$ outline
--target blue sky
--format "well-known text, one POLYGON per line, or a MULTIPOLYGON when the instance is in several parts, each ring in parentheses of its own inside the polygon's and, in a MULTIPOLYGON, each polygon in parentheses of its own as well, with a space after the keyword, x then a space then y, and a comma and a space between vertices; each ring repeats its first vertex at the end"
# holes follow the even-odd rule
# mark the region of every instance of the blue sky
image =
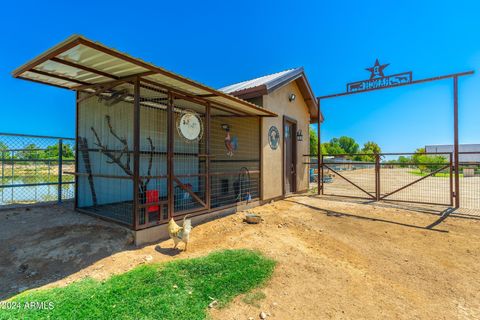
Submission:
MULTIPOLYGON (((0 54, 1 132, 8 132, 66 136, 74 136, 74 93, 69 91, 11 78, 11 71, 72 34, 77 33, 211 86, 216 87, 303 65, 316 96, 345 91, 345 83, 367 78, 369 74, 364 69, 371 66, 377 57, 383 63, 392 64, 384 71, 389 74, 412 70, 415 79, 474 69, 478 74, 460 80, 460 143, 480 143, 480 34, 480 1, 373 1, 200 1, 149 1, 101 1, 76 3, 65 1, 43 3, 22 1, 4 3, 0 13, 1 47, 0 54)), ((326 120, 322 128, 322 139, 327 140, 335 136, 350 135, 361 143, 370 140, 377 141, 385 152, 408 152, 426 144, 453 143, 452 81, 442 82, 385 90, 325 101, 322 105, 326 120)))

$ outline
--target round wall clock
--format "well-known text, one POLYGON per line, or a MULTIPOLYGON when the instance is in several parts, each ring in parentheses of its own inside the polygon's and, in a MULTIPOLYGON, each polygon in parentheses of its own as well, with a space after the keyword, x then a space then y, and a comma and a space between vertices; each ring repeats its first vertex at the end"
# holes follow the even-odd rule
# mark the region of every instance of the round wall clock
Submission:
POLYGON ((203 132, 203 125, 202 121, 200 117, 196 112, 189 110, 184 110, 178 115, 177 120, 177 130, 179 135, 189 142, 202 140, 203 132))
POLYGON ((271 126, 268 133, 268 138, 269 144, 272 150, 276 150, 278 147, 280 136, 279 130, 275 126, 271 126))

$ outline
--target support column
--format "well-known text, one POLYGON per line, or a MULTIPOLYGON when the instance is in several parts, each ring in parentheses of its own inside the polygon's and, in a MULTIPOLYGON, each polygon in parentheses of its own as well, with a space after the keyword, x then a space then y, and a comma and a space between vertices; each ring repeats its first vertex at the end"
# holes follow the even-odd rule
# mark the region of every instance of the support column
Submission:
POLYGON ((321 194, 321 190, 323 187, 323 175, 321 175, 323 165, 322 162, 323 161, 321 153, 321 110, 320 99, 318 99, 318 112, 317 133, 318 138, 317 149, 317 194, 319 195, 321 194))
POLYGON ((134 83, 134 98, 133 121, 133 159, 134 163, 133 174, 133 193, 134 191, 133 218, 134 218, 133 225, 134 230, 137 230, 138 226, 139 218, 138 214, 139 204, 139 193, 140 179, 139 175, 140 159, 140 97, 140 78, 136 76, 134 83))
POLYGON ((211 201, 210 170, 210 140, 211 118, 211 109, 210 104, 207 104, 206 109, 205 120, 206 118, 205 125, 206 128, 205 133, 205 150, 206 158, 205 156, 206 170, 205 184, 206 192, 206 202, 208 210, 212 209, 211 208, 211 201))
POLYGON ((378 201, 380 200, 380 160, 380 156, 379 154, 375 154, 375 196, 375 200, 378 201))
POLYGON ((58 191, 57 197, 57 201, 59 204, 62 203, 62 185, 63 181, 62 178, 63 171, 62 173, 63 167, 63 140, 59 138, 58 143, 58 187, 57 191, 58 191))
POLYGON ((460 197, 459 174, 459 149, 458 126, 458 78, 456 75, 453 79, 454 89, 454 162, 455 184, 455 208, 460 208, 460 197))
MULTIPOLYGON (((75 110, 76 114, 75 123, 75 173, 79 173, 79 113, 79 103, 78 103, 80 95, 78 91, 76 91, 76 95, 75 110)), ((79 178, 77 174, 75 174, 74 197, 75 197, 74 202, 74 210, 78 209, 78 190, 79 178)), ((50 163, 49 165, 49 170, 50 168, 50 163)))
POLYGON ((167 117, 167 177, 167 186, 168 208, 168 213, 169 219, 173 217, 174 211, 174 198, 173 175, 173 141, 174 137, 173 132, 174 125, 173 120, 174 120, 173 107, 173 95, 169 90, 168 94, 167 117))
POLYGON ((263 117, 258 117, 259 123, 259 173, 259 197, 260 201, 264 201, 263 192, 264 187, 263 183, 264 179, 263 178, 263 151, 264 153, 263 146, 263 140, 262 142, 263 136, 263 121, 264 121, 263 117))

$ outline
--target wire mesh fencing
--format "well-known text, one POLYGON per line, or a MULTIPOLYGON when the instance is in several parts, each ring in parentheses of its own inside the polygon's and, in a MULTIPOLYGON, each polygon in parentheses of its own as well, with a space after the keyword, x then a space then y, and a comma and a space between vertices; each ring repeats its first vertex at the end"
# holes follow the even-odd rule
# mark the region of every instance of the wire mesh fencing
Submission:
POLYGON ((459 171, 460 175, 459 180, 460 207, 466 209, 471 209, 470 213, 475 213, 476 215, 480 215, 480 152, 459 152, 459 171))
POLYGON ((370 199, 375 199, 376 183, 375 157, 372 155, 362 155, 358 154, 350 157, 342 156, 324 155, 319 175, 323 186, 321 194, 330 195, 370 199))
POLYGON ((342 155, 323 155, 320 175, 322 182, 322 194, 376 200, 445 205, 453 206, 453 192, 452 153, 443 154, 409 153, 395 154, 389 153, 387 154, 364 154, 342 155))
POLYGON ((433 154, 421 153, 414 154, 389 154, 382 158, 379 167, 379 200, 432 204, 449 206, 453 206, 453 186, 452 153, 437 153, 433 154))
POLYGON ((0 133, 0 159, 1 163, 0 182, 0 207, 14 206, 68 200, 74 198, 74 176, 64 174, 65 171, 74 171, 75 161, 75 139, 68 138, 0 133))
POLYGON ((132 132, 133 120, 133 85, 126 83, 121 83, 100 94, 79 93, 78 107, 78 139, 79 143, 78 150, 79 154, 77 167, 78 185, 77 207, 81 211, 104 218, 129 226, 133 226, 133 200, 134 194, 133 190, 134 164, 134 144, 132 132))
POLYGON ((255 117, 249 118, 214 116, 211 122, 211 132, 210 151, 212 156, 210 166, 211 192, 211 202, 212 208, 216 208, 231 205, 240 202, 248 202, 259 198, 260 194, 260 146, 259 119, 255 117))

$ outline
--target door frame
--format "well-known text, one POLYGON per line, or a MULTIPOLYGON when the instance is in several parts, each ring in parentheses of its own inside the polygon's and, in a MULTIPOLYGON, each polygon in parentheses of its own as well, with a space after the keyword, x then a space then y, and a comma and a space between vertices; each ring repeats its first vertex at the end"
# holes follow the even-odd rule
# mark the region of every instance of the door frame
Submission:
POLYGON ((292 176, 293 182, 292 181, 293 187, 293 191, 290 193, 295 193, 297 190, 297 142, 296 135, 298 123, 296 119, 283 115, 282 126, 282 193, 284 197, 287 193, 286 192, 286 183, 285 185, 286 179, 285 175, 286 169, 286 149, 285 130, 285 126, 288 122, 293 125, 294 131, 292 135, 292 161, 295 168, 295 172, 292 176))

